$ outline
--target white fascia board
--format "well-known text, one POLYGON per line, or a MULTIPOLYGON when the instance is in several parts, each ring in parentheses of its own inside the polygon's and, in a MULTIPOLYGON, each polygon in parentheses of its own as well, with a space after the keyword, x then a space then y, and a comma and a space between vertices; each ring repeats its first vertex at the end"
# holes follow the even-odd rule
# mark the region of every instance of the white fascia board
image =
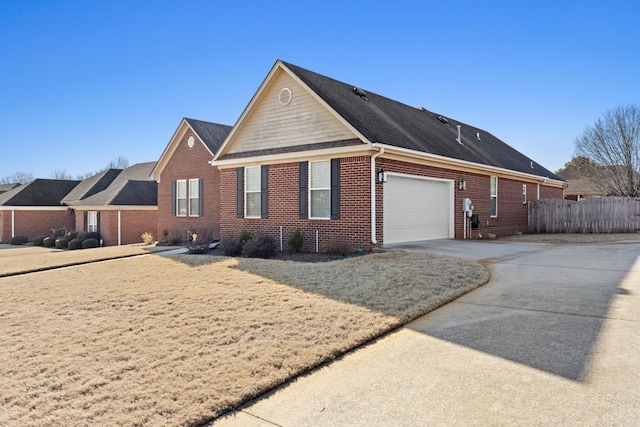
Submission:
POLYGON ((0 210, 17 211, 65 211, 73 207, 69 206, 13 206, 0 206, 0 210))
POLYGON ((116 205, 112 206, 98 205, 95 206, 88 205, 84 206, 73 206, 74 210, 83 211, 119 211, 117 210, 128 211, 140 210, 147 211, 153 211, 158 210, 158 206, 146 206, 124 205, 116 205))
POLYGON ((385 157, 394 154, 405 157, 420 159, 435 163, 439 167, 451 169, 458 168, 462 170, 473 171, 481 173, 492 173, 505 176, 517 177, 529 181, 543 183, 547 183, 554 186, 562 187, 565 182, 545 177, 511 170, 452 158, 388 145, 378 143, 374 143, 372 147, 385 147, 385 157))
POLYGON ((372 155, 371 145, 359 145, 304 151, 257 156, 237 158, 226 160, 213 160, 212 165, 223 169, 241 166, 245 166, 265 164, 269 164, 290 163, 296 161, 305 161, 314 158, 329 158, 342 156, 367 155, 372 155))

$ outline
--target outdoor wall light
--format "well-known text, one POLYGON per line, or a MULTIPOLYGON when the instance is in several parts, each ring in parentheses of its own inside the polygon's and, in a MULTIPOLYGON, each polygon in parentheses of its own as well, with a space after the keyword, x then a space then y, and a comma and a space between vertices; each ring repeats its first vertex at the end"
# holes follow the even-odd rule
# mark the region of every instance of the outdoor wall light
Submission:
POLYGON ((378 180, 380 183, 384 183, 387 182, 387 172, 383 170, 385 169, 380 168, 378 171, 378 180))
POLYGON ((466 180, 465 182, 464 178, 460 177, 458 180, 458 189, 461 190, 466 190, 466 180))

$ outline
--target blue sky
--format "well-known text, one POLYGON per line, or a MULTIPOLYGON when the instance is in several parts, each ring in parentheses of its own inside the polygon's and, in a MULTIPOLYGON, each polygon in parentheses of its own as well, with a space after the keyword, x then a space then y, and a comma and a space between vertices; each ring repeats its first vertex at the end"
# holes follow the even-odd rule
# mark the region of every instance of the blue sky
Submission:
POLYGON ((424 108, 487 130, 554 172, 572 158, 575 137, 606 111, 622 104, 640 104, 640 25, 640 7, 637 1, 436 1, 179 1, 31 1, 0 0, 0 178, 18 172, 31 172, 35 177, 47 178, 58 169, 75 176, 100 169, 121 155, 133 163, 157 160, 182 118, 186 117, 233 125, 278 58, 413 106, 424 108))

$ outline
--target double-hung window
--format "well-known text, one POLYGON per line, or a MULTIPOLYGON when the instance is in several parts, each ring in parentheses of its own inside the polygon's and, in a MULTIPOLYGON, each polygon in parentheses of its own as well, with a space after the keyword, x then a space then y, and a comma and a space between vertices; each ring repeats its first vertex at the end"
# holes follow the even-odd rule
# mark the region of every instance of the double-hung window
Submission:
POLYGON ((309 217, 312 219, 330 219, 331 215, 331 165, 329 160, 324 161, 309 162, 309 205, 310 213, 309 217))
POLYGON ((258 167, 249 167, 245 168, 245 217, 250 218, 261 218, 261 167, 257 166, 258 167))
POLYGON ((177 216, 187 216, 187 180, 176 180, 176 212, 177 216))
POLYGON ((87 214, 87 232, 98 232, 98 212, 96 211, 88 211, 87 214))
POLYGON ((200 179, 189 179, 188 184, 189 216, 201 216, 200 207, 200 202, 201 198, 200 191, 200 179))
POLYGON ((495 176, 491 176, 490 179, 490 217, 497 217, 498 207, 498 178, 495 176))

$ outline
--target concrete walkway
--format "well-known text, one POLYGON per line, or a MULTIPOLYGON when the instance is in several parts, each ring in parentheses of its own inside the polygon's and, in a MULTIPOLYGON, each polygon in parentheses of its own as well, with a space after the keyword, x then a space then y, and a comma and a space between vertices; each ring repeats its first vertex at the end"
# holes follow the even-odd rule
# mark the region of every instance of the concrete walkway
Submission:
POLYGON ((615 425, 628 426, 640 424, 640 244, 597 244, 565 245, 482 242, 438 241, 401 249, 454 255, 485 261, 493 278, 488 284, 429 314, 372 344, 291 383, 213 424, 220 427, 237 426, 444 426, 525 425, 529 426, 570 425, 592 426, 615 425))

